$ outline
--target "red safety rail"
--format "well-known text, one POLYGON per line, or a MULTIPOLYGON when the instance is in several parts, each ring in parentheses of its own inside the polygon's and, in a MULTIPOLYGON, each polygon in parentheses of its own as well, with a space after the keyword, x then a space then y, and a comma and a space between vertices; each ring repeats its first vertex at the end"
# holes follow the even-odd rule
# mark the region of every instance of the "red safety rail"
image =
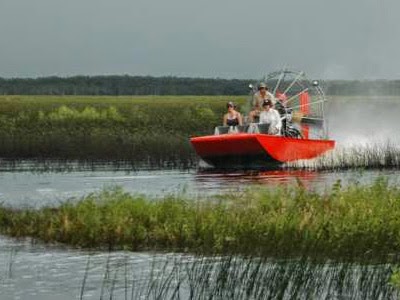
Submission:
MULTIPOLYGON (((304 116, 305 116, 309 115, 310 111, 310 100, 309 93, 306 91, 299 95, 300 110, 304 116)), ((308 139, 309 137, 309 126, 304 124, 301 124, 301 130, 303 138, 308 139)))

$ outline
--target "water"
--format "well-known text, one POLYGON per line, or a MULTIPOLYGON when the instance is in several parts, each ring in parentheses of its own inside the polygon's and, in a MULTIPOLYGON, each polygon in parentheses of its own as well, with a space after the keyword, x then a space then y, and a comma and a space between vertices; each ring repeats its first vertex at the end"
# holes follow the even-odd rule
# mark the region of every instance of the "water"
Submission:
POLYGON ((171 170, 133 171, 128 168, 115 169, 98 164, 97 168, 84 170, 39 172, 35 169, 29 170, 29 168, 6 170, 0 171, 0 200, 4 205, 16 207, 39 207, 47 205, 56 205, 71 198, 78 199, 92 192, 96 192, 108 187, 120 186, 129 193, 146 195, 150 197, 162 197, 168 194, 185 194, 191 196, 198 197, 221 193, 230 193, 256 187, 273 187, 291 184, 301 184, 309 188, 322 190, 328 188, 339 179, 345 184, 352 182, 368 183, 380 176, 387 176, 394 185, 399 182, 398 171, 367 171, 363 172, 357 171, 325 172, 299 170, 291 170, 227 172, 199 171, 193 169, 187 170, 171 170))
MULTIPOLYGON (((221 264, 210 261, 196 265, 197 258, 178 254, 89 251, 83 251, 59 245, 45 245, 27 240, 20 241, 0 236, 0 299, 58 299, 88 299, 109 299, 111 295, 116 299, 155 299, 158 292, 162 291, 162 286, 168 283, 170 296, 176 286, 177 282, 182 281, 179 292, 183 300, 189 296, 192 284, 203 284, 204 295, 214 291, 205 289, 206 283, 201 281, 205 276, 209 278, 208 287, 218 290, 220 282, 219 276, 228 270, 241 271, 247 264, 237 264, 226 269, 218 268, 221 264), (191 278, 187 272, 196 269, 191 278)), ((0 201, 5 205, 16 207, 53 205, 116 185, 120 186, 127 192, 144 194, 154 198, 170 194, 182 194, 195 197, 199 197, 221 193, 234 193, 247 189, 264 187, 273 188, 280 186, 301 184, 311 189, 324 190, 340 179, 344 185, 352 182, 369 183, 381 176, 387 177, 392 184, 398 184, 400 171, 361 171, 322 172, 298 170, 282 170, 259 172, 235 172, 225 173, 209 171, 185 170, 131 170, 129 166, 115 168, 108 165, 99 165, 89 168, 74 167, 61 169, 57 168, 42 170, 25 163, 11 168, 0 169, 0 201)), ((300 299, 306 299, 320 295, 329 299, 357 298, 367 298, 371 295, 381 299, 394 298, 396 294, 387 282, 391 272, 391 265, 367 266, 352 265, 347 267, 336 264, 327 264, 321 265, 310 263, 305 265, 286 262, 269 261, 264 264, 264 273, 258 280, 270 282, 268 286, 270 291, 283 292, 283 299, 290 299, 297 284, 300 299), (287 282, 284 286, 279 287, 281 282, 287 282)), ((225 287, 220 291, 226 298, 230 289, 225 287)), ((245 299, 243 291, 235 291, 245 299)), ((238 273, 232 273, 233 279, 238 273)))
POLYGON ((352 263, 314 262, 307 259, 283 260, 231 257, 196 257, 188 255, 164 253, 100 252, 81 251, 52 246, 48 246, 3 238, 0 242, 0 276, 1 299, 30 299, 34 300, 67 299, 172 299, 198 299, 284 299, 396 299, 399 293, 388 284, 392 269, 389 264, 367 265, 352 263))

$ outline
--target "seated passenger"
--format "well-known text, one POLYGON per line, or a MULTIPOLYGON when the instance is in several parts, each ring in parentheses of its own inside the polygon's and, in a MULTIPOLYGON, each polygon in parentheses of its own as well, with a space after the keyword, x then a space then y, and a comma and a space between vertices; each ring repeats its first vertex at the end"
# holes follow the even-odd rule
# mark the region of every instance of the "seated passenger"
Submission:
POLYGON ((223 120, 223 125, 226 126, 233 126, 242 125, 242 118, 241 114, 237 111, 235 109, 236 107, 233 102, 231 102, 231 101, 227 103, 227 106, 228 112, 224 115, 223 120))
POLYGON ((249 115, 250 122, 256 122, 259 117, 262 105, 265 100, 270 100, 274 106, 275 102, 275 99, 273 95, 268 91, 268 86, 264 83, 260 83, 258 87, 258 92, 257 92, 253 95, 253 99, 252 102, 253 108, 249 115))
POLYGON ((273 108, 272 109, 273 103, 269 100, 265 100, 262 105, 262 110, 260 114, 259 121, 260 124, 269 124, 268 134, 275 135, 279 135, 281 131, 282 125, 282 123, 280 115, 278 111, 273 108))

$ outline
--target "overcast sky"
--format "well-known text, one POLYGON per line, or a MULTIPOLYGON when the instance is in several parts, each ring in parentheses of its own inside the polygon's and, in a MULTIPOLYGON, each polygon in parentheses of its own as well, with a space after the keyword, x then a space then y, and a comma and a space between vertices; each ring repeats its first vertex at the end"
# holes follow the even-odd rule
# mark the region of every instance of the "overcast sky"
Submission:
POLYGON ((399 22, 400 0, 202 0, 198 1, 184 0, 0 0, 0 77, 21 77, 122 74, 136 75, 240 78, 258 78, 269 72, 286 66, 292 69, 305 71, 310 77, 328 79, 385 79, 400 78, 400 27, 399 22))

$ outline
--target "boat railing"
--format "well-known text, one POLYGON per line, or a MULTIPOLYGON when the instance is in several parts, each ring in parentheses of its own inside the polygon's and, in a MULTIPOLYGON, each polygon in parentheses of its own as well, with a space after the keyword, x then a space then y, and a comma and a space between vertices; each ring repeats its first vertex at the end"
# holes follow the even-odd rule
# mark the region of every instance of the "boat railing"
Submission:
POLYGON ((266 134, 268 134, 270 125, 271 124, 265 123, 261 124, 257 124, 257 128, 259 133, 266 134))
POLYGON ((215 127, 214 134, 216 135, 232 133, 247 133, 248 131, 249 125, 239 125, 237 126, 219 126, 215 127))
POLYGON ((248 125, 228 126, 219 126, 215 127, 214 134, 215 135, 227 134, 236 133, 257 133, 268 134, 269 126, 269 124, 262 124, 252 123, 248 125))

